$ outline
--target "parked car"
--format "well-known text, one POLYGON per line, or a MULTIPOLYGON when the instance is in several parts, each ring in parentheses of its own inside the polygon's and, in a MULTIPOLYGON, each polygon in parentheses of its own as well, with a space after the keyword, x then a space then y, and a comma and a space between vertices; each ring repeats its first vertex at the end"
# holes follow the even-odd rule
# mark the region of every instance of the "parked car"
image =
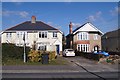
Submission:
POLYGON ((65 49, 63 52, 63 56, 75 56, 75 53, 73 49, 65 49))
POLYGON ((104 51, 100 50, 98 51, 94 51, 94 54, 103 54, 105 56, 109 56, 109 53, 108 53, 104 51))

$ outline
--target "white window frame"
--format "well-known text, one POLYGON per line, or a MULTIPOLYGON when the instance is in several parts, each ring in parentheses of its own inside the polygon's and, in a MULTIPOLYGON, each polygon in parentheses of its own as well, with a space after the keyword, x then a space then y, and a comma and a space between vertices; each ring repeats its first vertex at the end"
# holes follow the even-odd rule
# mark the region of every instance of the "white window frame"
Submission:
POLYGON ((89 44, 79 44, 78 43, 77 48, 78 51, 89 52, 90 46, 89 44))
POLYGON ((45 44, 39 44, 38 46, 38 50, 43 50, 47 51, 47 45, 45 44))
POLYGON ((12 37, 12 32, 8 32, 7 31, 6 36, 7 39, 12 37))
POLYGON ((98 34, 94 34, 94 40, 98 40, 98 34))
POLYGON ((53 32, 53 38, 57 38, 58 34, 57 36, 57 32, 53 32))
POLYGON ((16 31, 16 35, 18 39, 21 38, 19 39, 23 39, 24 34, 25 32, 25 40, 29 39, 28 38, 28 32, 26 31, 16 31))
POLYGON ((46 31, 39 31, 38 34, 38 38, 48 38, 48 32, 46 31), (40 35, 40 33, 41 33, 41 34, 40 35))
POLYGON ((89 40, 89 36, 88 32, 79 32, 78 35, 78 40, 89 40))

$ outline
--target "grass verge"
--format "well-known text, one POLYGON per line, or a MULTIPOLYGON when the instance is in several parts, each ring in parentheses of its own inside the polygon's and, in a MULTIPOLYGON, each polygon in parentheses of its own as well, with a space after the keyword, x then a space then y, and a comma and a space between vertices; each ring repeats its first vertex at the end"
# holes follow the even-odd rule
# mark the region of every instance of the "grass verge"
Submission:
POLYGON ((17 59, 8 59, 5 63, 3 60, 2 65, 67 65, 67 60, 66 62, 63 58, 62 60, 62 57, 58 57, 57 59, 49 61, 49 64, 43 64, 40 62, 32 62, 28 61, 25 63, 24 64, 23 60, 17 59))

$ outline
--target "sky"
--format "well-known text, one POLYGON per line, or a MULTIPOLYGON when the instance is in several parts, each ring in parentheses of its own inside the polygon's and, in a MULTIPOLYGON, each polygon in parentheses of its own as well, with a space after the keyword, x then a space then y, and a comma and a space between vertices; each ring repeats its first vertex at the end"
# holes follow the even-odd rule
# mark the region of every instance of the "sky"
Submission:
POLYGON ((36 16, 37 21, 42 21, 58 29, 60 29, 66 36, 69 32, 69 23, 72 22, 73 24, 73 30, 83 24, 87 22, 91 22, 93 25, 104 33, 114 30, 118 29, 118 14, 120 11, 118 7, 118 3, 116 2, 2 2, 2 30, 9 28, 26 21, 30 21, 32 15, 36 16))

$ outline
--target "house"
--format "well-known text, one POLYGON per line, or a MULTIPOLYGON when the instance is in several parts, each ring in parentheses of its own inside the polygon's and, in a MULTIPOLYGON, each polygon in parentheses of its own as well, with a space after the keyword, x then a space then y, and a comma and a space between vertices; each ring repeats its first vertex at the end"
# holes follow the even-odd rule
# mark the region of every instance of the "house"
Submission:
POLYGON ((75 50, 83 52, 90 52, 98 50, 101 50, 101 37, 103 33, 92 24, 93 23, 88 22, 79 27, 74 30, 72 30, 72 22, 70 22, 69 27, 69 33, 66 37, 67 41, 66 39, 67 47, 68 48, 73 48, 75 50))
POLYGON ((28 46, 32 48, 33 44, 35 44, 36 49, 39 50, 54 51, 56 51, 58 55, 62 50, 62 32, 59 30, 41 21, 36 21, 36 17, 34 16, 33 15, 31 21, 26 21, 10 28, 5 30, 4 32, 3 30, 2 37, 2 41, 0 42, 5 43, 12 43, 16 45, 17 46, 23 46, 24 44, 23 36, 25 38, 25 42, 26 46, 28 46))
POLYGON ((102 48, 104 51, 113 52, 120 52, 120 46, 119 45, 120 37, 119 33, 120 35, 120 29, 112 31, 105 33, 102 37, 102 48))

